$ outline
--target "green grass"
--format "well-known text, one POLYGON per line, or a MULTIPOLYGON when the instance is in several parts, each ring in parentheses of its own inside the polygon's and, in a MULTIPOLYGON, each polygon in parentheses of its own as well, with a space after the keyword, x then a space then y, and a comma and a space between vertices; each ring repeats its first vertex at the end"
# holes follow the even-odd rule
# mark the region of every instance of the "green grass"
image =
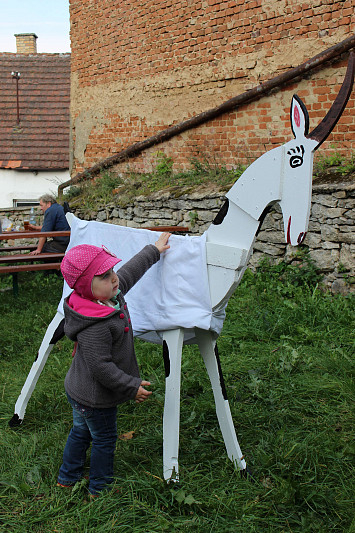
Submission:
MULTIPOLYGON (((354 296, 332 296, 319 290, 313 266, 302 263, 306 275, 304 284, 298 267, 272 266, 264 262, 257 274, 247 273, 229 304, 224 328, 218 343, 232 414, 241 448, 254 474, 255 483, 240 477, 227 457, 216 418, 212 393, 201 358, 194 346, 184 347, 182 367, 180 448, 180 486, 173 488, 162 481, 162 417, 164 398, 164 372, 160 346, 136 342, 142 376, 154 382, 152 399, 142 405, 126 404, 119 408, 118 424, 120 433, 135 431, 133 440, 118 441, 115 462, 116 485, 120 492, 107 494, 92 502, 88 501, 85 485, 78 485, 71 494, 56 487, 56 479, 66 438, 71 426, 71 414, 65 398, 63 381, 71 360, 72 344, 65 338, 53 349, 28 406, 23 425, 15 431, 7 426, 15 403, 33 361, 47 325, 54 313, 61 293, 61 279, 30 273, 20 276, 20 296, 14 299, 10 290, 0 293, 0 328, 1 375, 0 386, 1 449, 0 460, 0 531, 23 532, 119 532, 125 533, 186 532, 217 533, 310 532, 353 532, 354 467, 353 414, 354 296)), ((0 279, 1 287, 11 284, 10 277, 0 279)))

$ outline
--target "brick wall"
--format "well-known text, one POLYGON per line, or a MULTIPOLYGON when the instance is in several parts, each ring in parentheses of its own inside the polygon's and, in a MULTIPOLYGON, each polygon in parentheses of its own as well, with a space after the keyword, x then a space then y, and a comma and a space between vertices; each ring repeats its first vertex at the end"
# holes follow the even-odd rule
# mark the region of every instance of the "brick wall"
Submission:
MULTIPOLYGON (((298 65, 352 35, 355 28, 355 0, 312 0, 306 3, 294 0, 159 0, 140 2, 124 0, 70 0, 72 55, 72 175, 157 132, 221 104, 225 101, 298 65)), ((231 167, 239 162, 250 162, 266 150, 284 142, 292 136, 289 124, 289 108, 292 95, 296 92, 304 101, 310 113, 310 129, 314 128, 326 114, 342 83, 348 54, 282 89, 176 137, 130 161, 129 166, 149 170, 157 150, 163 150, 174 159, 176 169, 186 166, 190 157, 199 154, 231 167)), ((323 153, 334 151, 349 153, 355 146, 354 91, 344 114, 323 148, 323 153)))

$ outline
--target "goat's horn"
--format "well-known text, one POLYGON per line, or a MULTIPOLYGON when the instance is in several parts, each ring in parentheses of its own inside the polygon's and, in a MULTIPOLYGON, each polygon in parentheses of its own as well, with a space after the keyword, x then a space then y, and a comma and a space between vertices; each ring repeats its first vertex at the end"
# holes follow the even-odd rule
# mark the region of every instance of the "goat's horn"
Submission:
POLYGON ((324 142, 335 126, 341 116, 350 96, 353 87, 355 67, 355 56, 354 52, 351 52, 349 58, 347 70, 342 86, 331 108, 320 123, 312 132, 307 135, 307 138, 312 139, 318 142, 316 149, 324 142))

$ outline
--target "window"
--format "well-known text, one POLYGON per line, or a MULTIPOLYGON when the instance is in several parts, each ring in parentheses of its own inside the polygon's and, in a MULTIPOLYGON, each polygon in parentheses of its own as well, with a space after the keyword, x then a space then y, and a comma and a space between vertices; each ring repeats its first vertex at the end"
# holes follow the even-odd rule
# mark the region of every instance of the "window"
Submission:
POLYGON ((38 200, 24 199, 13 199, 13 207, 35 207, 39 205, 39 201, 38 200))

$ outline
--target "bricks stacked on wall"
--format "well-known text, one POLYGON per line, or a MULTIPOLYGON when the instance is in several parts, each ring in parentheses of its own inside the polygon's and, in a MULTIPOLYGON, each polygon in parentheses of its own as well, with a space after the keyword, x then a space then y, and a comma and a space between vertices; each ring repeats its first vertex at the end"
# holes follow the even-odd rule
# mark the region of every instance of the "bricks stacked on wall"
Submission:
MULTIPOLYGON (((305 3, 294 0, 257 0, 246 2, 242 0, 204 0, 193 2, 186 0, 168 0, 125 3, 118 0, 87 2, 71 0, 72 80, 72 131, 73 175, 107 157, 174 124, 214 107, 239 94, 298 65, 355 33, 354 0, 315 0, 305 3)), ((150 149, 129 163, 131 167, 141 170, 150 170, 157 149, 161 149, 176 161, 176 168, 186 167, 191 156, 201 154, 231 167, 239 162, 252 161, 263 152, 281 143, 290 136, 288 111, 291 98, 294 92, 304 99, 310 112, 311 128, 323 118, 337 92, 345 71, 346 56, 290 86, 178 136, 154 149, 150 149)), ((355 147, 354 133, 355 118, 353 96, 335 130, 323 149, 323 153, 335 150, 346 154, 355 147)))

